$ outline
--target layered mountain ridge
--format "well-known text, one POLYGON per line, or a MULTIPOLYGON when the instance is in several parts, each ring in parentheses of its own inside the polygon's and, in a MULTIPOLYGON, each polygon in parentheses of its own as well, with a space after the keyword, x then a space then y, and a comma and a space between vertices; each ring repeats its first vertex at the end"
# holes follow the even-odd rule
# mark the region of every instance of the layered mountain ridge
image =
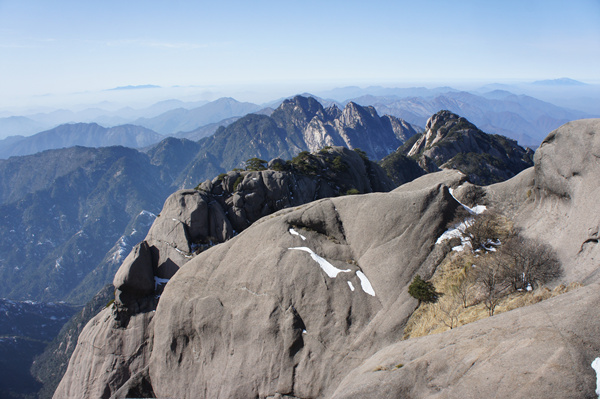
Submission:
POLYGON ((107 128, 94 123, 77 123, 61 125, 53 129, 38 133, 32 136, 19 138, 13 137, 11 142, 7 143, 3 139, 0 143, 0 158, 8 158, 12 156, 28 155, 51 149, 66 148, 75 146, 98 147, 114 146, 119 145, 132 148, 139 148, 148 146, 159 142, 163 136, 149 129, 140 126, 130 125, 123 125, 107 128))

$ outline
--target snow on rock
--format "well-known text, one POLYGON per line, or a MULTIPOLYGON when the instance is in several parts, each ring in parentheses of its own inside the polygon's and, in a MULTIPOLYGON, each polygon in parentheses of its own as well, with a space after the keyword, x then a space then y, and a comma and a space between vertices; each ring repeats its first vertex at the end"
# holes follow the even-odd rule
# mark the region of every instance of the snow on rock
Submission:
POLYGON ((311 255, 312 259, 316 261, 324 272, 331 278, 335 278, 339 273, 345 272, 349 272, 352 270, 348 269, 344 270, 336 268, 336 267, 307 247, 295 247, 287 249, 294 250, 298 250, 302 251, 307 252, 311 255))
POLYGON ((445 240, 457 237, 461 239, 461 245, 464 250, 464 246, 468 241, 463 235, 463 233, 470 225, 473 220, 472 218, 468 218, 468 219, 464 221, 453 226, 447 230, 435 241, 437 245, 445 240))
POLYGON ((370 282, 367 277, 363 272, 359 270, 359 271, 355 272, 360 280, 363 291, 370 295, 375 296, 375 292, 370 282))
POLYGON ((351 291, 354 291, 355 289, 351 281, 347 281, 347 282, 349 286, 351 291))
MULTIPOLYGON (((138 214, 140 215, 147 216, 152 218, 156 218, 157 216, 153 213, 149 211, 143 210, 138 214)), ((87 218, 87 215, 86 216, 87 218)))
POLYGON ((302 240, 306 240, 306 237, 305 237, 296 231, 295 229, 291 228, 290 227, 289 232, 292 236, 293 235, 299 236, 302 240))
POLYGON ((598 357, 592 362, 591 367, 595 370, 597 377, 596 385, 596 389, 595 393, 597 394, 599 399, 600 399, 600 357, 598 357))
POLYGON ((449 191, 453 198, 465 209, 471 214, 476 215, 483 213, 487 208, 485 205, 477 205, 473 207, 474 208, 469 207, 458 200, 454 195, 454 190, 450 187, 449 191))

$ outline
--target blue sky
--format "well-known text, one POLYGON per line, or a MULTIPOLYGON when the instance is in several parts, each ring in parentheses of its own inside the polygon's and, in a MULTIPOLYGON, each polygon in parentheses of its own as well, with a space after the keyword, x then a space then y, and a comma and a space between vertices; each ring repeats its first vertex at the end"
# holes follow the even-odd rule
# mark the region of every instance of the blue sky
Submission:
POLYGON ((118 86, 152 84, 163 86, 266 85, 328 86, 381 84, 396 85, 414 82, 493 81, 551 79, 565 76, 584 81, 600 81, 600 0, 556 0, 452 1, 432 0, 410 1, 212 1, 64 1, 0 0, 0 95, 4 104, 12 98, 34 95, 102 90, 118 86))

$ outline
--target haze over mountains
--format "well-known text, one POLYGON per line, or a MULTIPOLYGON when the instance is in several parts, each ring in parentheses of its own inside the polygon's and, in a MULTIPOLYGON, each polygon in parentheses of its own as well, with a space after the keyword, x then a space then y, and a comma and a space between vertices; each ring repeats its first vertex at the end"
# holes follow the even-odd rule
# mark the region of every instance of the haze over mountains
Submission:
MULTIPOLYGON (((423 127, 428 117, 441 109, 447 109, 471 120, 485 131, 501 134, 517 140, 524 145, 538 146, 547 131, 556 128, 566 121, 600 115, 600 96, 595 85, 565 85, 566 79, 527 85, 491 85, 468 91, 461 91, 448 87, 428 89, 420 87, 400 88, 369 87, 365 88, 351 87, 341 88, 319 93, 322 103, 328 105, 335 102, 341 109, 349 101, 374 106, 380 114, 387 114, 401 118, 417 126, 423 127), (527 95, 532 92, 569 108, 563 108, 527 95), (572 98, 580 93, 580 97, 572 98)), ((0 139, 12 136, 28 136, 67 123, 96 123, 104 127, 132 124, 145 127, 162 135, 198 139, 214 133, 217 126, 208 127, 207 125, 232 123, 231 118, 258 111, 267 106, 277 107, 282 100, 262 105, 236 101, 231 98, 221 98, 215 101, 184 102, 179 100, 165 100, 145 108, 134 109, 130 107, 120 108, 108 103, 75 112, 66 110, 20 114, 2 112, 0 120, 0 139)), ((19 138, 11 138, 8 142, 0 141, 0 148, 16 142, 19 138)))

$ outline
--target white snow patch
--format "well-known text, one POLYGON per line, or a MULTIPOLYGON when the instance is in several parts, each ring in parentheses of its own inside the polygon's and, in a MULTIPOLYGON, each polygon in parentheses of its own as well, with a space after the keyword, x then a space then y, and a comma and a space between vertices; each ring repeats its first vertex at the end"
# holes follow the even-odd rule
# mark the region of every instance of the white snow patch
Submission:
POLYGON ((194 255, 190 253, 185 252, 179 249, 180 248, 173 247, 176 251, 186 258, 192 258, 194 255))
POLYGON ((360 280, 362 289, 368 294, 374 296, 375 296, 375 292, 370 282, 367 277, 363 272, 359 270, 356 273, 360 280))
POLYGON ((167 283, 170 279, 161 278, 156 276, 154 276, 155 286, 155 290, 157 289, 159 285, 162 285, 167 283))
POLYGON ((296 231, 295 229, 291 228, 290 227, 289 232, 291 235, 295 235, 299 236, 302 240, 306 240, 306 237, 305 237, 296 231))
POLYGON ((527 291, 530 292, 534 289, 532 287, 531 284, 528 284, 526 288, 527 291))
MULTIPOLYGON (((148 216, 154 218, 158 217, 153 213, 145 210, 143 210, 139 213, 140 217, 141 215, 146 216, 148 216)), ((86 216, 87 218, 87 215, 86 216)))
POLYGON ((348 284, 351 290, 352 291, 356 290, 355 289, 351 281, 347 281, 348 284))
POLYGON ((456 237, 461 239, 461 246, 464 246, 468 241, 463 237, 463 233, 470 225, 473 220, 472 218, 468 218, 468 219, 464 221, 453 226, 447 230, 435 241, 437 245, 445 240, 450 239, 456 237))
POLYGON ((324 272, 331 278, 335 278, 339 273, 344 272, 349 272, 352 270, 348 269, 344 270, 336 268, 336 267, 307 247, 295 247, 287 249, 294 250, 298 250, 302 251, 307 252, 311 255, 312 259, 316 261, 324 272))
POLYGON ((596 389, 595 393, 597 394, 599 399, 600 399, 600 357, 598 357, 591 363, 591 367, 595 370, 597 377, 596 385, 596 389))
POLYGON ((465 209, 470 213, 474 215, 477 215, 482 213, 488 208, 484 205, 477 205, 473 207, 474 208, 469 207, 461 202, 455 197, 453 193, 455 191, 451 188, 450 187, 449 191, 453 198, 465 209))
POLYGON ((302 332, 302 334, 307 334, 307 330, 304 329, 302 332))

